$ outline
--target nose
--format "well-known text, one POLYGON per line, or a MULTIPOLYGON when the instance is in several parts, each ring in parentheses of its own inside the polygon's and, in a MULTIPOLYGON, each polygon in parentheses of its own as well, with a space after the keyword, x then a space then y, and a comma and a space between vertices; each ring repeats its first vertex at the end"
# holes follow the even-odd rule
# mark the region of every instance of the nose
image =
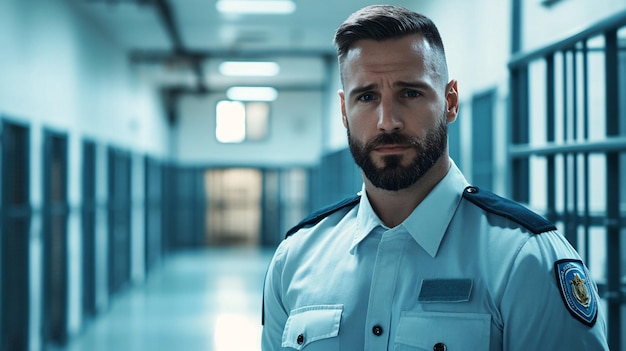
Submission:
POLYGON ((378 117, 377 126, 380 131, 386 133, 393 133, 402 130, 403 126, 402 121, 398 115, 392 99, 386 98, 387 99, 382 99, 380 104, 378 107, 378 117))

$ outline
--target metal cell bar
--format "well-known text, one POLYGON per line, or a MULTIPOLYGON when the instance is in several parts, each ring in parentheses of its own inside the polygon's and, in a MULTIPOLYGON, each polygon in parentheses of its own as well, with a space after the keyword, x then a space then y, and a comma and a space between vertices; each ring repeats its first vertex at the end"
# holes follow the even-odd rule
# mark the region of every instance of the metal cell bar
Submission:
MULTIPOLYGON (((512 117, 511 132, 511 137, 512 143, 509 147, 518 144, 528 144, 529 140, 529 108, 528 67, 519 67, 511 70, 511 108, 512 117)), ((510 194, 514 200, 525 203, 529 202, 529 160, 526 158, 510 158, 512 172, 511 187, 510 194)))
MULTIPOLYGON (((545 57, 546 65, 546 141, 550 143, 555 141, 555 79, 554 54, 550 54, 545 57)), ((555 170, 555 154, 548 154, 546 157, 546 167, 547 187, 546 191, 547 201, 547 211, 546 216, 548 219, 553 221, 556 216, 556 193, 555 170)))
MULTIPOLYGON (((585 252, 585 262, 590 262, 590 193, 589 156, 589 152, 583 152, 583 195, 585 200, 584 203, 584 228, 585 252)), ((583 140, 587 143, 589 136, 589 109, 588 66, 588 49, 586 39, 582 43, 581 53, 582 51, 582 82, 583 80, 582 87, 583 91, 582 95, 583 99, 582 115, 583 129, 583 140)))
POLYGON ((513 158, 527 158, 531 156, 543 156, 567 153, 600 153, 626 151, 626 137, 621 136, 619 137, 608 137, 603 140, 560 143, 547 143, 544 145, 533 146, 527 145, 511 145, 509 148, 509 156, 513 158))
MULTIPOLYGON (((575 219, 572 224, 573 232, 571 236, 570 241, 576 250, 580 249, 578 241, 578 229, 581 223, 580 219, 580 215, 578 207, 578 202, 580 199, 578 192, 578 186, 580 179, 578 165, 578 154, 574 154, 571 156, 572 160, 572 169, 574 170, 572 176, 572 211, 575 219)), ((579 82, 578 73, 578 53, 575 48, 572 51, 572 133, 571 140, 575 142, 578 138, 578 86, 579 82)))
MULTIPOLYGON (((598 211, 590 214, 589 219, 589 223, 591 227, 600 227, 604 228, 609 222, 604 212, 598 211)), ((622 227, 626 226, 626 217, 622 217, 618 221, 614 221, 610 224, 615 224, 622 227)), ((558 221, 562 221, 563 218, 562 214, 557 214, 556 219, 558 221)), ((626 296, 624 296, 624 300, 626 300, 626 296)))
MULTIPOLYGON (((615 151, 606 153, 606 199, 607 221, 606 229, 607 241, 607 281, 608 339, 611 346, 621 345, 620 335, 621 327, 620 253, 620 232, 619 221, 620 211, 619 204, 620 184, 619 153, 615 151)), ((619 110, 618 49, 617 30, 612 30, 605 33, 605 41, 606 51, 605 55, 606 125, 606 136, 619 136, 619 110)))
MULTIPOLYGON (((575 230, 576 226, 572 227, 571 218, 569 208, 569 190, 570 183, 569 179, 571 175, 569 171, 569 153, 562 154, 563 180, 563 212, 564 234, 567 239, 573 247, 577 248, 577 234, 575 230)), ((562 116, 562 125, 563 139, 566 143, 569 139, 569 135, 568 130, 569 124, 568 120, 570 116, 568 106, 569 101, 568 94, 569 90, 568 89, 569 84, 568 77, 568 58, 569 52, 567 49, 562 51, 562 65, 561 69, 562 73, 562 82, 563 86, 562 91, 562 107, 563 111, 562 116)))

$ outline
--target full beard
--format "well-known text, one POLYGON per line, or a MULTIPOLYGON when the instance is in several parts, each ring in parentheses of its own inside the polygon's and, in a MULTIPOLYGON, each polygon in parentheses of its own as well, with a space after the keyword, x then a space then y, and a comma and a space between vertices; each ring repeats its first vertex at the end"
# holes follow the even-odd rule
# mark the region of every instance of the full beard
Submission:
POLYGON ((349 126, 347 131, 350 151, 356 163, 361 169, 368 180, 378 188, 391 191, 396 191, 410 187, 423 177, 433 166, 445 152, 447 145, 447 125, 444 119, 434 129, 430 130, 424 138, 418 138, 399 133, 383 133, 364 144, 351 137, 349 126), (382 167, 377 166, 371 156, 372 152, 377 146, 386 144, 410 145, 417 152, 414 158, 408 165, 403 165, 402 161, 403 155, 388 155, 382 158, 383 163, 382 167))

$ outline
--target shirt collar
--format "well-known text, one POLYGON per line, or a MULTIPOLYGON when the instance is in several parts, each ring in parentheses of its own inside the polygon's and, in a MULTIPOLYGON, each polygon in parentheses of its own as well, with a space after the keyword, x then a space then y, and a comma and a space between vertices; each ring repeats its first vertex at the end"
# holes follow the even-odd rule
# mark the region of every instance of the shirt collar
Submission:
MULTIPOLYGON (((435 257, 447 228, 462 197, 463 189, 469 184, 451 159, 451 166, 446 175, 404 221, 400 224, 431 257, 435 257)), ((386 228, 371 206, 363 185, 361 193, 361 198, 356 219, 356 229, 350 251, 352 254, 359 243, 376 228, 380 226, 386 228)))

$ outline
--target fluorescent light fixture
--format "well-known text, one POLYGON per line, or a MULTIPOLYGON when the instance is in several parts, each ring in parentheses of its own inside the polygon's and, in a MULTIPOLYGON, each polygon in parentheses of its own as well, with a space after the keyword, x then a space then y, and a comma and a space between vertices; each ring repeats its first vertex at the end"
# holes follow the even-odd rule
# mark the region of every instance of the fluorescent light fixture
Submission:
POLYGON ((276 76, 280 70, 280 66, 275 62, 261 62, 239 61, 228 61, 220 63, 219 70, 222 75, 229 76, 263 76, 267 77, 272 76, 276 76))
POLYGON ((218 0, 216 3, 217 10, 223 13, 234 14, 289 14, 295 12, 296 6, 294 2, 290 0, 256 0, 258 1, 250 0, 218 0))
POLYGON ((225 92, 229 100, 238 101, 274 101, 277 97, 278 94, 275 88, 269 87, 231 87, 225 92))

